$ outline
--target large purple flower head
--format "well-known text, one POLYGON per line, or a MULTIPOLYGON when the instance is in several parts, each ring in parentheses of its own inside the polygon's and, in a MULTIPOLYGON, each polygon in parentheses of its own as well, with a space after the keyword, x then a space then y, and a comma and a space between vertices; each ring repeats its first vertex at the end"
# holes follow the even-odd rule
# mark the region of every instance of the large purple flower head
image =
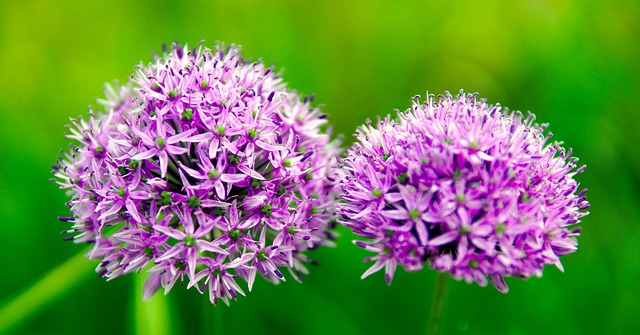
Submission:
POLYGON ((201 46, 193 50, 174 44, 171 50, 156 58, 154 63, 139 66, 127 85, 106 88, 106 98, 98 101, 102 106, 99 112, 89 114, 88 119, 73 120, 68 137, 79 142, 54 168, 58 183, 71 194, 70 208, 73 216, 61 219, 73 223, 68 239, 94 245, 88 257, 102 260, 97 269, 100 275, 110 279, 148 267, 151 274, 145 285, 145 298, 150 297, 161 285, 167 293, 179 280, 203 292, 208 290, 211 303, 245 294, 236 279, 241 278, 247 282, 250 291, 257 273, 275 283, 285 279, 281 270, 287 269, 296 280, 307 271, 305 251, 331 243, 330 220, 334 204, 333 183, 328 179, 339 148, 321 128, 326 124, 325 115, 310 106, 311 101, 288 89, 275 72, 260 62, 248 62, 241 57, 239 48, 218 46, 213 50, 201 46))
POLYGON ((559 256, 576 251, 579 229, 573 228, 587 212, 589 205, 573 177, 585 167, 576 168, 577 159, 557 143, 548 144, 550 133, 545 133, 546 125, 535 125, 533 115, 524 116, 519 112, 501 112, 501 105, 491 106, 485 101, 461 92, 456 98, 447 93, 436 100, 431 95, 423 105, 416 96, 411 110, 399 114, 397 121, 388 116, 375 125, 368 123, 356 132, 358 142, 351 147, 343 161, 341 184, 343 191, 342 201, 339 205, 340 222, 365 239, 354 243, 376 254, 366 260, 376 262, 363 274, 363 278, 383 268, 389 284, 398 265, 409 271, 420 271, 426 262, 433 269, 450 273, 454 278, 486 285, 487 277, 500 292, 508 292, 503 276, 522 277, 541 276, 544 264, 554 264, 562 270, 559 256))

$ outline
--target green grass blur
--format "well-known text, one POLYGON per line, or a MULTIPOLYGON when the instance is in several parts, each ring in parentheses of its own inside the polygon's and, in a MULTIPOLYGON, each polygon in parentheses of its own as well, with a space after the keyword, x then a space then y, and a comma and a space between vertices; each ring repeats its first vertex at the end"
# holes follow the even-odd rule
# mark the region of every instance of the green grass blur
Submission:
MULTIPOLYGON (((542 279, 507 279, 511 290, 508 295, 462 282, 451 282, 444 330, 450 334, 630 334, 640 328, 640 70, 640 4, 636 1, 529 0, 525 1, 255 1, 39 1, 4 1, 0 9, 0 224, 1 248, 0 305, 85 248, 62 240, 59 232, 67 227, 55 217, 68 214, 65 195, 50 181, 50 167, 69 142, 62 136, 69 118, 84 114, 107 80, 126 80, 137 63, 151 61, 150 51, 161 52, 161 45, 176 40, 194 45, 204 38, 210 47, 218 40, 242 45, 246 58, 261 59, 282 69, 290 86, 306 94, 315 93, 336 128, 351 143, 353 129, 367 119, 409 107, 412 95, 464 89, 514 109, 535 112, 540 122, 548 122, 556 140, 562 140, 589 167, 578 179, 588 191, 592 214, 585 218, 578 252, 563 258, 566 274, 548 266, 542 279)), ((367 253, 350 243, 352 236, 342 229, 338 248, 318 250, 311 255, 321 263, 301 285, 291 280, 276 286, 259 279, 248 297, 233 302, 231 307, 205 307, 209 324, 203 321, 203 296, 179 287, 146 310, 141 302, 140 281, 133 274, 107 282, 93 274, 67 280, 81 282, 43 307, 13 331, 19 334, 223 333, 228 334, 424 334, 436 274, 432 271, 409 273, 399 269, 392 285, 388 287, 379 273, 363 281, 358 277, 369 266, 360 261, 367 253)))

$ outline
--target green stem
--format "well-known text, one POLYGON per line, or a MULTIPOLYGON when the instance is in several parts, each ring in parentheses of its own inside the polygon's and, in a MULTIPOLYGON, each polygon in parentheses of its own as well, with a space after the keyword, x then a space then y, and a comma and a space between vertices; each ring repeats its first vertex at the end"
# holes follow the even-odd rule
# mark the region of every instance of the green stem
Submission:
POLYGON ((428 322, 428 335, 438 335, 442 327, 444 307, 446 299, 448 282, 448 273, 438 272, 435 285, 434 294, 433 300, 428 322))
POLYGON ((174 324, 175 314, 171 312, 170 306, 167 296, 163 295, 163 290, 159 290, 156 294, 147 301, 142 301, 144 284, 149 274, 142 272, 135 274, 135 284, 134 307, 135 311, 134 328, 134 333, 143 335, 146 334, 160 335, 169 334, 175 334, 177 330, 174 324))
POLYGON ((213 322, 211 321, 213 312, 211 304, 207 298, 206 293, 200 297, 202 302, 201 328, 201 334, 213 334, 213 322))
POLYGON ((38 281, 31 285, 21 290, 21 292, 5 301, 0 308, 0 335, 8 332, 37 314, 39 311, 74 287, 78 285, 88 278, 94 272, 95 262, 88 261, 85 256, 89 249, 87 249, 77 254, 45 275, 38 281))
POLYGON ((227 306, 217 306, 212 305, 209 299, 206 291, 200 298, 202 299, 202 329, 201 333, 204 335, 223 334, 222 309, 227 306))

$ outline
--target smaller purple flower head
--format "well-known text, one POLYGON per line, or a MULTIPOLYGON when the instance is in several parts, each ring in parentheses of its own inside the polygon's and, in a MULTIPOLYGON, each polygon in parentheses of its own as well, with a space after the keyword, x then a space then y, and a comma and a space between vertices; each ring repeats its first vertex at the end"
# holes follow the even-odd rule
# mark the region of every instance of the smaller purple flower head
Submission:
POLYGON ((577 248, 576 238, 580 230, 574 227, 587 212, 589 205, 574 176, 583 171, 585 166, 577 167, 577 160, 557 142, 548 144, 551 133, 545 133, 546 125, 535 124, 533 115, 524 116, 519 112, 501 111, 501 105, 490 106, 485 100, 461 92, 457 97, 447 94, 436 99, 430 95, 424 104, 415 98, 411 109, 399 113, 397 121, 388 116, 373 126, 370 121, 356 132, 357 141, 349 150, 342 162, 340 183, 343 193, 338 208, 339 222, 364 239, 354 243, 375 254, 365 260, 375 262, 364 274, 363 278, 384 268, 386 281, 390 283, 398 265, 409 271, 420 271, 426 262, 432 269, 450 273, 453 278, 485 285, 490 281, 499 291, 506 293, 508 288, 504 281, 505 276, 526 277, 541 276, 544 264, 553 264, 563 271, 559 257, 574 252, 577 248))
POLYGON ((152 273, 144 286, 144 297, 148 298, 162 286, 166 294, 178 281, 209 294, 212 304, 221 299, 225 302, 244 292, 237 280, 245 280, 250 291, 257 274, 275 283, 285 280, 284 269, 297 281, 306 272, 306 251, 332 243, 333 235, 329 230, 335 202, 335 183, 330 179, 339 149, 337 142, 331 142, 324 114, 311 106, 311 100, 287 88, 274 69, 242 58, 238 47, 217 45, 213 51, 201 45, 193 50, 175 44, 150 64, 139 66, 126 85, 106 86, 106 98, 98 100, 101 109, 85 119, 73 120, 67 136, 78 143, 53 167, 57 182, 70 196, 71 217, 61 219, 73 224, 66 239, 93 245, 89 258, 102 260, 97 268, 99 275, 110 279, 146 268, 152 273))

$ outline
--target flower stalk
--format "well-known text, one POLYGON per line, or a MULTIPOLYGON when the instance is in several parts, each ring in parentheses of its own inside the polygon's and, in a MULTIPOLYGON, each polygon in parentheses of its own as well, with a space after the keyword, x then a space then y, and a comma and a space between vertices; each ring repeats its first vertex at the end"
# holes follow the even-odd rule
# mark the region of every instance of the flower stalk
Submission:
POLYGON ((170 297, 159 294, 152 297, 145 302, 140 297, 144 291, 144 285, 147 279, 148 275, 142 272, 136 274, 134 283, 136 296, 132 296, 134 308, 133 329, 135 334, 146 335, 163 335, 176 334, 177 330, 175 326, 175 321, 177 314, 172 312, 170 301, 170 297))
POLYGON ((84 250, 70 258, 66 261, 46 274, 39 280, 33 284, 26 287, 19 293, 5 302, 0 309, 0 334, 7 333, 29 319, 37 315, 41 310, 73 288, 81 284, 90 277, 95 266, 94 262, 87 262, 85 255, 88 250, 84 250))
POLYGON ((438 335, 443 328, 445 304, 448 291, 449 274, 442 272, 438 272, 436 278, 433 300, 427 326, 428 328, 427 335, 438 335))

